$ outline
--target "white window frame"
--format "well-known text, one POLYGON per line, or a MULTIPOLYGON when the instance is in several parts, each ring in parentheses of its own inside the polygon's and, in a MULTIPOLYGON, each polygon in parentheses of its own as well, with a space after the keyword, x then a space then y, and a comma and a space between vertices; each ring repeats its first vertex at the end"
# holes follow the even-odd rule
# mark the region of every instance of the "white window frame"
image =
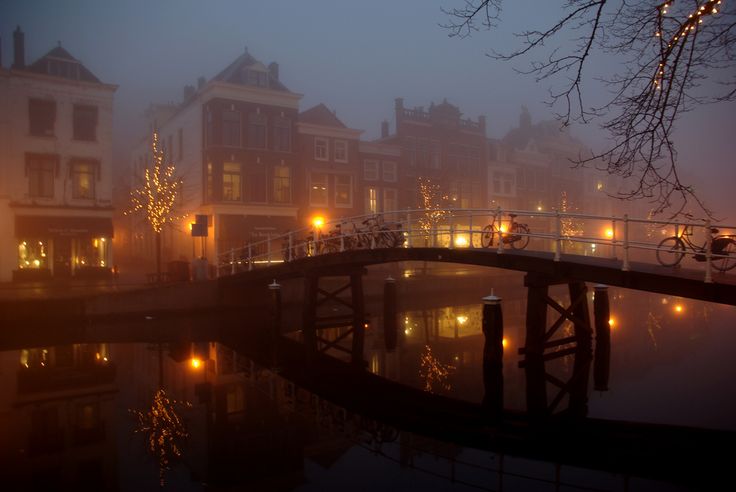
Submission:
POLYGON ((329 139, 320 137, 314 137, 314 156, 315 160, 328 161, 329 159, 329 139), (319 148, 324 148, 324 155, 321 155, 321 152, 317 152, 319 148))
POLYGON ((383 197, 382 204, 382 212, 393 212, 398 210, 398 190, 394 188, 384 188, 382 193, 383 197), (386 205, 388 201, 386 197, 389 193, 394 193, 393 200, 395 206, 393 210, 389 209, 386 205))
POLYGON ((353 175, 337 174, 334 176, 335 182, 334 198, 335 208, 353 208, 353 175), (338 200, 339 186, 344 186, 344 184, 338 184, 338 178, 348 178, 348 183, 349 199, 348 203, 339 203, 338 200))
POLYGON ((379 212, 380 208, 378 192, 378 188, 373 186, 369 186, 364 188, 364 198, 365 214, 375 214, 379 212), (370 206, 371 198, 371 191, 375 192, 374 193, 375 203, 375 210, 372 210, 370 206))
POLYGON ((329 196, 329 175, 326 173, 310 173, 309 178, 309 200, 310 206, 328 206, 329 196), (325 189, 324 192, 325 199, 324 202, 317 202, 313 201, 312 192, 314 188, 315 184, 324 184, 325 189), (315 182, 313 178, 316 175, 320 175, 324 176, 324 182, 315 182))
POLYGON ((390 182, 397 182, 397 166, 396 162, 392 161, 383 161, 382 166, 382 177, 383 181, 390 182), (387 172, 388 169, 393 169, 389 172, 387 172))
POLYGON ((373 159, 365 159, 364 162, 363 176, 364 180, 369 181, 377 181, 379 177, 379 169, 380 161, 373 159), (370 171, 370 165, 373 165, 373 169, 374 170, 370 171))
POLYGON ((349 148, 347 140, 335 139, 333 143, 333 153, 335 162, 345 163, 349 162, 348 149, 349 148), (344 149, 344 155, 340 157, 340 152, 344 149), (339 152, 338 149, 342 149, 339 152))

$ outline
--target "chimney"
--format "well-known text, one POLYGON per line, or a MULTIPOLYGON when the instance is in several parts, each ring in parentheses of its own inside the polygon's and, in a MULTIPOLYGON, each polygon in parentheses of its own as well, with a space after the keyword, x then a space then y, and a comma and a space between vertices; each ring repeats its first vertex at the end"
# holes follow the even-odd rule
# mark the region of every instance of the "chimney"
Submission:
POLYGON ((269 64, 268 68, 271 79, 274 80, 278 81, 279 79, 279 67, 278 63, 274 62, 273 62, 269 64))
POLYGON ((200 90, 203 88, 206 82, 206 81, 205 77, 201 76, 197 79, 197 89, 200 90))
POLYGON ((184 87, 183 94, 183 98, 184 102, 188 101, 194 95, 195 91, 195 87, 192 85, 185 85, 184 87))
POLYGON ((395 111, 396 125, 396 129, 397 135, 399 132, 399 128, 401 127, 400 123, 403 119, 404 113, 404 102, 403 98, 395 98, 395 111))
POLYGON ((387 120, 383 120, 381 124, 381 138, 387 138, 389 135, 389 123, 387 120))
POLYGON ((13 32, 14 50, 14 60, 12 68, 17 69, 21 69, 25 68, 24 53, 24 33, 20 30, 20 26, 17 26, 16 30, 13 32))

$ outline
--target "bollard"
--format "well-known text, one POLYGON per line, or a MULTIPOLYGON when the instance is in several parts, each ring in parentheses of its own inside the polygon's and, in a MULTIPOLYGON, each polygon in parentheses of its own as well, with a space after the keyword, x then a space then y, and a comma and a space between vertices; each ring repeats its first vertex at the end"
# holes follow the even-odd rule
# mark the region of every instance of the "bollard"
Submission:
POLYGON ((610 351, 611 347, 610 328, 610 313, 608 293, 608 287, 605 285, 596 285, 594 288, 595 293, 594 300, 594 319, 596 335, 596 339, 594 359, 594 388, 598 391, 607 391, 608 387, 610 370, 610 351))
POLYGON ((387 351, 392 352, 396 349, 397 345, 398 330, 397 325, 397 293, 395 280, 390 276, 384 280, 383 313, 383 326, 385 346, 387 351))
POLYGON ((485 340, 483 352, 483 378, 484 388, 483 407, 489 411, 492 417, 500 419, 502 417, 504 401, 503 396, 504 389, 503 380, 503 320, 501 304, 501 298, 493 295, 482 298, 484 304, 483 308, 482 329, 485 340))

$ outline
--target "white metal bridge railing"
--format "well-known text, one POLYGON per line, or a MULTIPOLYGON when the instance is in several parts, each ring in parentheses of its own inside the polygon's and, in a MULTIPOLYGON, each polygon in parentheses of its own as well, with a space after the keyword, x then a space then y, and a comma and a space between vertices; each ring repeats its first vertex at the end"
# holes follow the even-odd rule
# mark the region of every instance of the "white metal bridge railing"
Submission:
POLYGON ((338 219, 247 244, 219 254, 217 267, 219 277, 310 256, 360 249, 399 247, 491 248, 500 253, 513 249, 553 252, 554 261, 559 261, 562 254, 613 258, 621 260, 621 270, 629 270, 631 261, 658 263, 664 267, 679 266, 684 258, 690 256, 703 265, 704 282, 712 282, 714 273, 726 272, 736 266, 736 226, 720 225, 716 229, 709 221, 693 222, 677 222, 621 216, 603 216, 575 213, 490 209, 448 209, 405 210, 338 219))

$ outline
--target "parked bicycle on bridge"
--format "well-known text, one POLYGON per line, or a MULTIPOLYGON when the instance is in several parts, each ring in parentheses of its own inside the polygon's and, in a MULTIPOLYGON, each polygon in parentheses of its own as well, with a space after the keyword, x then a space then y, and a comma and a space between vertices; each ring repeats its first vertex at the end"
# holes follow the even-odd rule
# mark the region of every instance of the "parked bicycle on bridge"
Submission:
POLYGON ((492 222, 484 227, 481 237, 481 243, 484 248, 491 248, 494 244, 494 239, 499 236, 504 244, 510 244, 513 249, 524 249, 529 244, 530 236, 530 231, 527 224, 515 222, 516 214, 509 214, 510 222, 508 225, 502 224, 502 219, 498 213, 494 214, 492 222))
MULTIPOLYGON (((692 226, 685 226, 681 234, 665 238, 659 243, 656 253, 657 261, 664 266, 677 266, 682 260, 688 250, 692 251, 694 260, 702 262, 706 260, 706 251, 707 241, 701 246, 694 244, 691 238, 693 234, 692 226)), ((736 268, 736 241, 733 235, 716 235, 711 242, 712 264, 717 270, 724 272, 736 268)), ((718 228, 711 227, 710 234, 719 234, 718 228)))

